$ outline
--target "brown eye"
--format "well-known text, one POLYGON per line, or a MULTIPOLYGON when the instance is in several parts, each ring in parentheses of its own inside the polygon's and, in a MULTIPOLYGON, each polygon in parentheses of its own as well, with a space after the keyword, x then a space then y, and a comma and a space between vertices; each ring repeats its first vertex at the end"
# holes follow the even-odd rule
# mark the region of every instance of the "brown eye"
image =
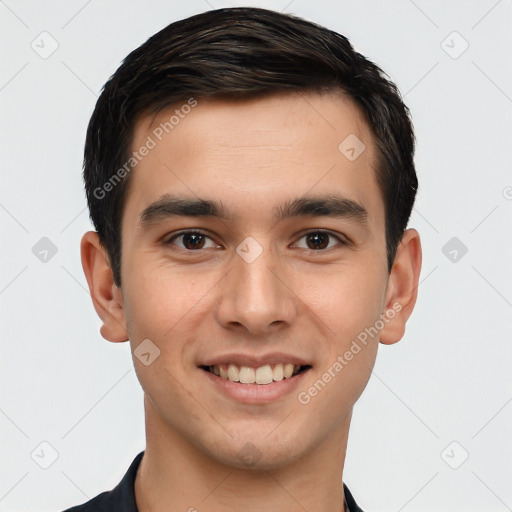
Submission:
POLYGON ((191 231, 189 232, 183 232, 174 236, 165 243, 170 245, 174 245, 183 250, 193 251, 208 248, 214 248, 219 247, 211 239, 210 237, 205 234, 200 232, 191 231))
POLYGON ((320 233, 311 233, 306 235, 306 239, 308 248, 315 250, 319 249, 323 249, 328 246, 329 240, 329 236, 327 233, 323 233, 319 232, 320 233))
POLYGON ((342 246, 347 245, 346 241, 333 233, 321 231, 311 231, 300 238, 298 242, 293 246, 303 249, 307 249, 315 251, 326 249, 330 249, 336 246, 342 246))
POLYGON ((200 249, 204 246, 205 240, 204 235, 196 233, 183 234, 183 245, 188 249, 200 249))

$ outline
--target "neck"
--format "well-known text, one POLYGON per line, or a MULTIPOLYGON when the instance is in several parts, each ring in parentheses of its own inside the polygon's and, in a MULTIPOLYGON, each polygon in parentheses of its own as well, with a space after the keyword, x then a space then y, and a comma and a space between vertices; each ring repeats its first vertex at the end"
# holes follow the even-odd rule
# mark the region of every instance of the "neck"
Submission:
POLYGON ((139 512, 195 512, 205 510, 216 512, 239 509, 245 512, 258 512, 264 509, 270 511, 304 512, 305 509, 321 512, 345 511, 342 478, 350 420, 349 414, 337 429, 327 438, 298 459, 285 466, 270 470, 241 469, 220 463, 182 438, 177 432, 168 429, 149 400, 145 396, 146 424, 146 449, 135 479, 135 498, 139 512))

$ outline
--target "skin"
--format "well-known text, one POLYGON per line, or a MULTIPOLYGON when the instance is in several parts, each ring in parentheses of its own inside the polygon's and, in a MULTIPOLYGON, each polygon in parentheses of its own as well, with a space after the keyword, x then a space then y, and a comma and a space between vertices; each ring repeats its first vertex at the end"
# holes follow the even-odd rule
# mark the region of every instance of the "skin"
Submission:
MULTIPOLYGON (((82 261, 96 311, 102 319, 101 335, 110 342, 130 341, 132 351, 148 337, 160 349, 160 356, 147 367, 134 357, 135 368, 145 395, 147 447, 134 486, 139 511, 231 510, 260 511, 263 503, 269 511, 343 511, 342 475, 352 408, 368 382, 380 343, 391 344, 400 340, 415 303, 421 263, 421 246, 417 231, 406 230, 390 274, 387 270, 383 200, 375 178, 375 154, 371 132, 356 106, 347 97, 331 94, 284 95, 234 102, 198 98, 198 105, 134 168, 122 219, 122 289, 115 286, 106 253, 95 232, 87 232, 81 241, 82 261), (197 365, 206 358, 228 353, 265 354, 275 350, 302 357, 312 366, 295 392, 267 404, 241 404, 221 394, 197 365), (366 224, 350 217, 302 216, 275 221, 273 207, 307 194, 321 196, 334 193, 353 200, 367 209, 366 224), (165 193, 220 201, 233 214, 229 220, 205 217, 167 217, 142 229, 140 213, 165 193), (350 347, 353 340, 397 303, 401 309, 306 406, 298 401, 297 392, 307 390, 350 347), (349 161, 337 148, 349 134, 355 134, 367 148, 355 161, 349 161), (168 241, 177 231, 194 228, 208 234, 202 249, 187 249, 183 237, 168 241), (261 245, 262 254, 250 264, 237 254, 236 247, 249 235, 261 245), (312 249, 305 234, 320 229, 333 233, 325 249, 312 249), (255 465, 247 468, 238 453, 248 442, 256 447, 260 455, 255 465)), ((139 148, 159 123, 168 119, 177 105, 157 115, 138 119, 132 148, 139 148)))

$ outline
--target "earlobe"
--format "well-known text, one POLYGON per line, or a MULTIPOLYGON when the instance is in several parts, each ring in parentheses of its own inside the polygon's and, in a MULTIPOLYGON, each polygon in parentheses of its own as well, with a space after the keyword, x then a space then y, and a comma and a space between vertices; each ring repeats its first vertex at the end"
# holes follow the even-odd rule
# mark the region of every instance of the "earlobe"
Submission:
POLYGON ((393 266, 390 273, 386 295, 384 316, 388 319, 380 333, 380 342, 384 344, 392 344, 398 342, 403 336, 405 332, 405 325, 413 310, 416 302, 420 271, 421 270, 422 254, 419 233, 413 229, 407 229, 404 234, 397 250, 393 266))
POLYGON ((89 231, 83 235, 81 242, 81 257, 82 265, 88 284, 94 307, 103 323, 100 332, 105 339, 112 342, 123 342, 129 340, 126 326, 122 296, 120 290, 115 284, 107 253, 100 241, 97 232, 89 231))

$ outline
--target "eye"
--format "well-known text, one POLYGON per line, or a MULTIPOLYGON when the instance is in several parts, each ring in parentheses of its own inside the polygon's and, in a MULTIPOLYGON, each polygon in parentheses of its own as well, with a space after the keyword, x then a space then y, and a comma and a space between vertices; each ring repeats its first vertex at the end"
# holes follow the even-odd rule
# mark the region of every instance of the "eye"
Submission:
POLYGON ((321 231, 314 231, 306 234, 299 239, 300 240, 305 239, 305 245, 295 244, 295 248, 296 247, 313 250, 329 249, 336 245, 346 245, 347 243, 337 236, 329 232, 321 231), (338 243, 331 244, 333 239, 338 243))
POLYGON ((173 236, 165 243, 175 245, 181 249, 193 251, 196 250, 208 248, 214 248, 219 247, 212 239, 205 234, 197 231, 186 231, 173 236), (210 245, 207 244, 209 240, 210 245), (180 241, 177 243, 174 241, 180 241))

